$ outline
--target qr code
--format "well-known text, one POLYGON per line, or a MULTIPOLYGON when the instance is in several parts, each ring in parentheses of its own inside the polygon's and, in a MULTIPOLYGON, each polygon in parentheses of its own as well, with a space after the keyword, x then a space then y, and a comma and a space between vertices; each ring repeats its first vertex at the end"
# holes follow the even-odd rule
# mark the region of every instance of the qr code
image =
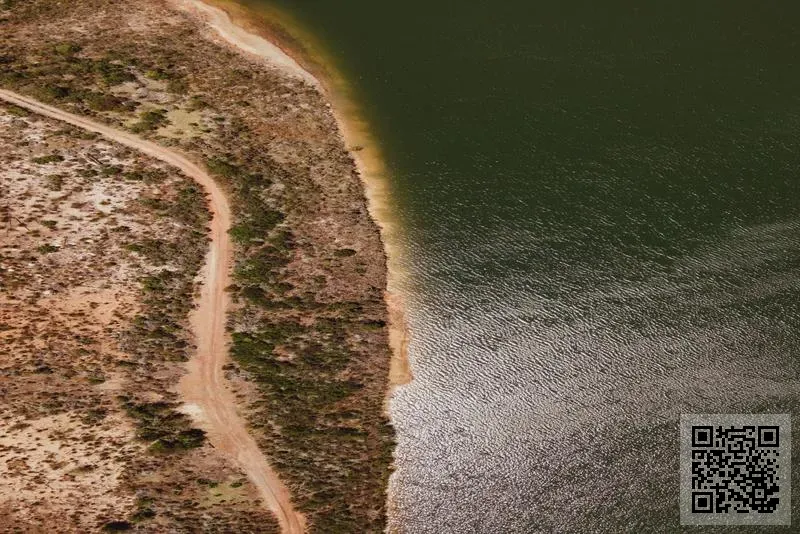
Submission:
POLYGON ((763 414, 753 415, 743 414, 683 415, 681 421, 681 524, 746 524, 784 525, 790 522, 790 448, 791 428, 789 415, 763 414))

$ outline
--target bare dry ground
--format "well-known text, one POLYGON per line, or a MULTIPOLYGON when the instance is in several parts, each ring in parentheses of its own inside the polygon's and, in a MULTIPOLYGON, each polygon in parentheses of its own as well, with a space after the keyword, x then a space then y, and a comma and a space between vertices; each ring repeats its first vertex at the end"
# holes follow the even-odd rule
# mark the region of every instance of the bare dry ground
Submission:
POLYGON ((0 107, 0 146, 4 148, 0 165, 0 327, 0 480, 0 532, 87 532, 109 527, 192 532, 207 525, 274 530, 274 520, 261 510, 251 484, 206 445, 203 434, 192 427, 189 418, 177 412, 173 389, 190 346, 186 317, 205 247, 205 198, 194 183, 164 165, 115 144, 9 105, 0 107), (169 288, 154 287, 167 281, 169 288))
MULTIPOLYGON (((66 3, 50 0, 0 1, 0 54, 0 85, 179 149, 208 167, 228 191, 234 216, 235 265, 230 293, 236 305, 228 320, 232 361, 225 370, 260 447, 289 486, 296 506, 306 515, 311 532, 382 532, 385 524, 385 489, 390 470, 393 436, 383 410, 390 361, 384 299, 386 265, 378 230, 369 217, 354 162, 345 148, 328 105, 316 89, 226 45, 199 21, 161 1, 81 0, 66 3)), ((184 360, 191 341, 181 334, 186 301, 173 305, 164 295, 185 292, 185 280, 149 276, 141 302, 154 312, 142 320, 133 312, 131 332, 147 342, 143 345, 120 340, 120 349, 129 351, 134 382, 122 383, 120 396, 177 383, 177 376, 164 367, 175 352, 184 360)), ((121 262, 125 254, 137 255, 136 247, 165 261, 184 253, 184 247, 141 240, 119 253, 104 245, 101 260, 121 262)), ((149 399, 120 400, 133 429, 162 418, 149 399)), ((198 506, 164 491, 159 496, 183 522, 199 515, 198 506)), ((192 472, 192 457, 208 453, 207 446, 186 451, 173 465, 175 473, 192 472)), ((168 197, 153 195, 144 204, 161 218, 169 215, 168 197)), ((160 511, 154 519, 143 518, 136 527, 147 530, 154 521, 168 521, 160 511)), ((145 466, 161 460, 160 455, 132 455, 145 466)), ((264 514, 253 505, 242 517, 260 520, 264 514)), ((87 381, 75 390, 85 392, 99 389, 87 381)), ((186 492, 188 485, 176 477, 172 482, 186 492)), ((158 232, 151 239, 170 241, 158 232)), ((122 322, 107 327, 118 332, 122 322)), ((55 259, 60 249, 46 255, 55 259)))

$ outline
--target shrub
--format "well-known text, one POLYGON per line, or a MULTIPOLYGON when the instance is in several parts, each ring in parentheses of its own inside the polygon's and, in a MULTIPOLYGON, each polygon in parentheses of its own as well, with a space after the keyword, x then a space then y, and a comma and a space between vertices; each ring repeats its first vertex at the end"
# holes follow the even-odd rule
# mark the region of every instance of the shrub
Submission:
POLYGON ((182 78, 175 78, 169 80, 167 84, 167 90, 172 93, 179 94, 186 94, 189 90, 189 86, 187 82, 182 78))
POLYGON ((168 124, 169 122, 166 116, 166 110, 162 109, 155 110, 150 110, 140 113, 140 121, 131 126, 131 130, 135 133, 142 133, 152 131, 168 124))
POLYGON ((190 419, 186 415, 176 411, 173 404, 164 402, 140 403, 125 401, 125 407, 128 415, 137 420, 137 436, 140 440, 153 442, 150 447, 151 452, 160 453, 177 452, 202 446, 207 436, 203 430, 190 427, 190 419))
POLYGON ((284 215, 280 212, 263 206, 257 213, 253 213, 245 220, 231 227, 229 233, 235 242, 245 245, 255 241, 262 241, 266 239, 270 231, 278 224, 283 221, 284 215))
POLYGON ((343 249, 338 249, 334 251, 334 255, 337 257, 349 257, 354 255, 357 253, 354 249, 346 248, 341 248, 343 249))
POLYGON ((200 429, 193 428, 187 430, 181 431, 176 434, 167 436, 160 438, 154 443, 150 447, 151 452, 162 453, 177 452, 194 448, 200 447, 204 444, 206 437, 206 433, 200 429))
POLYGON ((52 85, 48 84, 43 87, 39 92, 42 97, 47 100, 59 100, 64 99, 71 96, 72 92, 70 88, 64 86, 58 85, 52 85))
POLYGON ((217 158, 213 158, 206 161, 206 165, 209 171, 213 174, 215 174, 230 180, 241 175, 241 169, 237 166, 227 161, 217 158))
POLYGON ((104 176, 116 176, 122 172, 122 167, 117 165, 105 165, 101 168, 100 173, 104 176))
POLYGON ((157 68, 148 70, 144 73, 144 76, 150 79, 155 80, 165 80, 169 79, 169 75, 161 69, 157 68))
POLYGON ((126 521, 111 521, 103 526, 102 530, 106 532, 119 532, 131 530, 133 526, 130 522, 126 521))
POLYGON ((59 247, 49 244, 45 244, 38 247, 37 246, 37 251, 43 254, 46 254, 58 251, 59 247))
POLYGON ((60 162, 64 161, 64 157, 60 155, 56 154, 32 158, 32 162, 39 164, 48 164, 53 163, 60 162))
MULTIPOLYGON (((181 250, 180 244, 157 239, 146 238, 137 243, 126 244, 123 248, 140 254, 156 265, 165 265, 168 261, 179 259, 181 250)), ((164 281, 161 277, 150 277, 144 281, 146 291, 162 290, 165 288, 164 281)))
POLYGON ((188 111, 195 111, 204 109, 210 106, 199 94, 191 96, 187 107, 188 111))
POLYGON ((63 176, 59 175, 51 175, 47 177, 47 188, 52 191, 60 191, 63 186, 64 180, 63 176))
MULTIPOLYGON (((12 104, 4 103, 7 112, 12 115, 20 117, 25 117, 30 116, 31 113, 26 109, 12 104)), ((2 64, 2 61, 0 61, 0 64, 2 64)))
POLYGON ((71 57, 81 51, 82 47, 75 43, 59 43, 54 46, 53 49, 56 54, 66 57, 71 57))
POLYGON ((138 510, 131 516, 131 520, 135 522, 139 522, 154 518, 156 516, 156 512, 152 508, 146 507, 138 510))
POLYGON ((126 66, 113 62, 107 58, 95 61, 93 66, 96 73, 100 75, 105 84, 111 86, 120 84, 129 81, 135 80, 135 78, 128 70, 126 66))
POLYGON ((84 101, 89 108, 95 111, 102 111, 100 112, 113 111, 120 112, 128 109, 125 101, 122 99, 113 95, 103 93, 89 92, 82 97, 84 101))

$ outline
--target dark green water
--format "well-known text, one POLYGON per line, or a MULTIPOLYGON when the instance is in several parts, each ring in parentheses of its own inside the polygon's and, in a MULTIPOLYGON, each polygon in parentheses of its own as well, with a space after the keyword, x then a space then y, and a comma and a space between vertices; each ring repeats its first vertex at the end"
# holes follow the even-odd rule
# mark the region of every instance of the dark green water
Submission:
POLYGON ((793 2, 556 2, 518 1, 406 2, 279 0, 322 44, 350 83, 383 149, 392 178, 392 195, 403 229, 415 382, 398 392, 392 408, 399 439, 393 488, 397 506, 391 525, 407 533, 678 532, 677 423, 680 413, 792 412, 800 405, 800 34, 797 29, 800 4, 793 2))

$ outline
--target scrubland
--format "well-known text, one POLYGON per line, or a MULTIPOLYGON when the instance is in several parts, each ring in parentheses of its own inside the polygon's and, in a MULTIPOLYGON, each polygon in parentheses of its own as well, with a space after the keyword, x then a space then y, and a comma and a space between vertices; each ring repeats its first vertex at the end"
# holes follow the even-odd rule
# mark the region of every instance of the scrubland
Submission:
MULTIPOLYGON (((385 489, 390 470, 393 435, 383 410, 389 363, 385 300, 386 264, 378 230, 368 214, 359 178, 325 99, 315 88, 227 47, 196 19, 164 2, 5 0, 0 6, 0 85, 72 112, 85 115, 172 147, 207 167, 228 193, 235 219, 231 234, 236 246, 230 294, 235 304, 228 318, 231 360, 225 372, 262 450, 290 489, 297 508, 306 515, 310 532, 382 532, 385 522, 385 489)), ((172 391, 193 348, 187 321, 205 248, 207 215, 201 189, 165 166, 107 142, 7 107, 2 112, 4 153, 0 181, 3 216, 0 335, 5 349, 0 357, 1 470, 6 470, 14 484, 0 500, 0 525, 31 525, 68 516, 74 531, 118 521, 115 527, 143 530, 270 532, 275 523, 255 500, 250 486, 206 444, 172 391), (75 500, 53 498, 63 491, 75 500)))

